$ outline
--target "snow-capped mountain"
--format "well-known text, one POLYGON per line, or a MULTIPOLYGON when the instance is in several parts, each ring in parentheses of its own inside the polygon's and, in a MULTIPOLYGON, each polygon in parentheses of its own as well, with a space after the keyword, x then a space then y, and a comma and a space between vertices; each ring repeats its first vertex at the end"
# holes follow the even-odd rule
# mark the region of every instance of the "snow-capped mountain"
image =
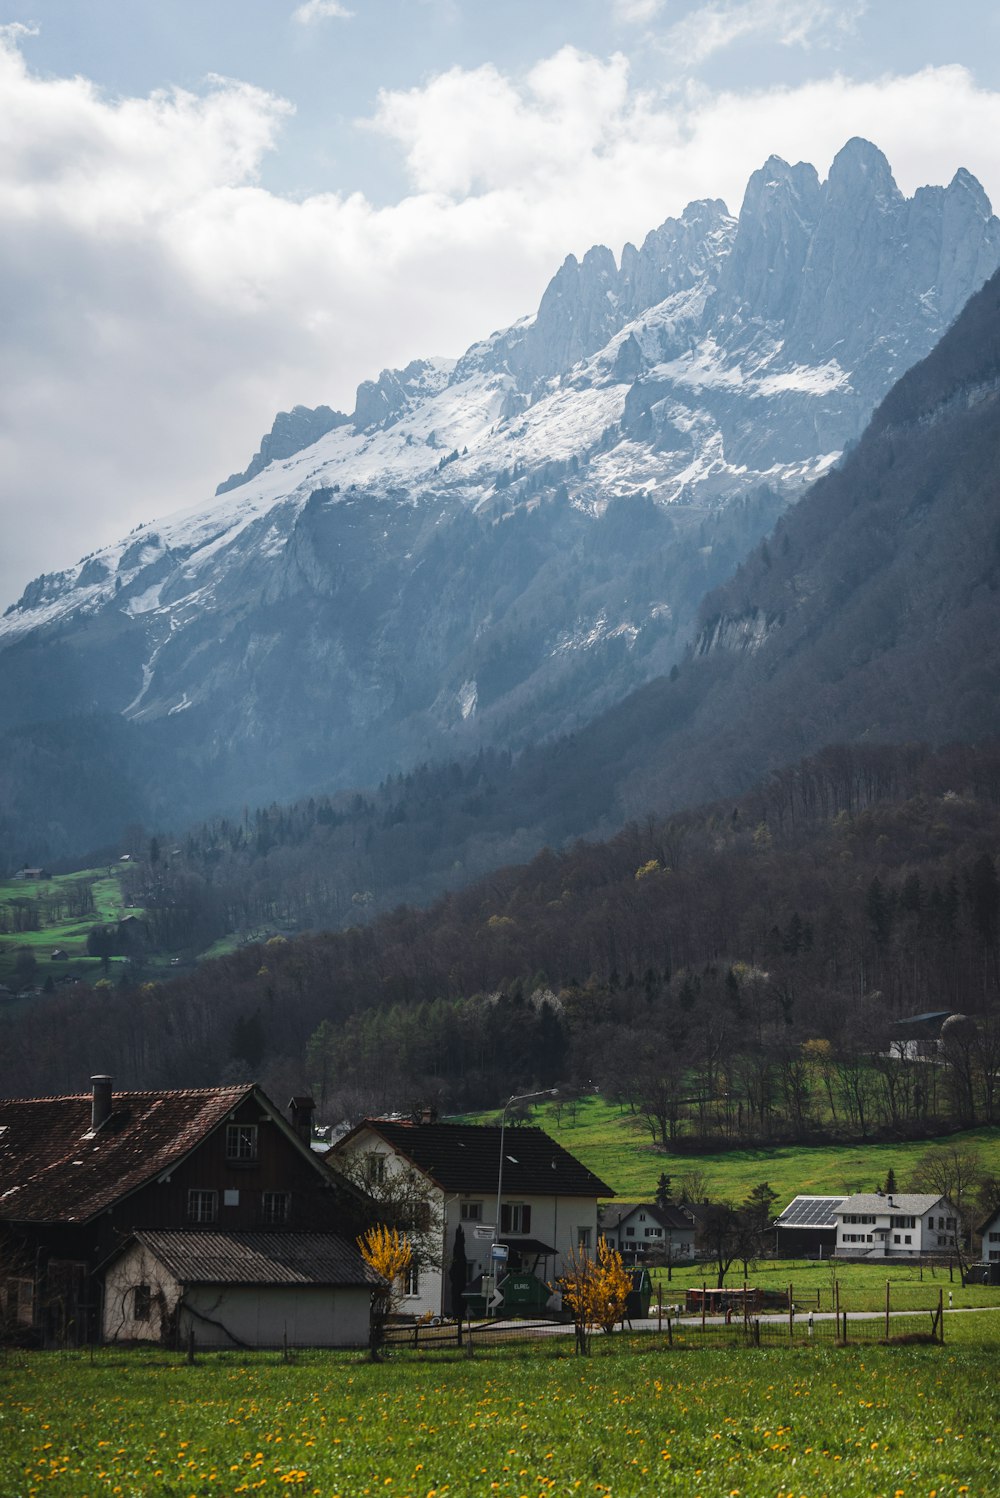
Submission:
MULTIPOLYGON (((360 385, 351 416, 324 407, 281 414, 247 469, 222 483, 214 499, 137 531, 65 572, 38 577, 0 622, 0 729, 97 714, 129 720, 155 748, 164 803, 187 815, 219 804, 368 781, 417 759, 486 741, 516 746, 581 723, 678 658, 705 590, 722 581, 801 488, 832 465, 903 370, 927 353, 969 297, 1000 264, 1000 226, 978 181, 960 169, 949 185, 902 196, 880 151, 855 139, 838 154, 824 183, 812 167, 772 158, 751 178, 738 221, 719 200, 696 202, 616 259, 604 246, 564 261, 533 316, 474 345, 458 361, 420 360, 360 385)), ((51 828, 55 846, 71 834, 51 828)))

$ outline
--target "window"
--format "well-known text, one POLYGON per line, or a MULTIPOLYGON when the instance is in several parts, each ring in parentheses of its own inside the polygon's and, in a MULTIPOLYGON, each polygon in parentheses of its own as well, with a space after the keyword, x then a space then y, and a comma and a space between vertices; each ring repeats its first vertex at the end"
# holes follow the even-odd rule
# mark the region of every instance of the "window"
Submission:
POLYGON ((500 1230, 502 1234, 525 1234, 530 1233, 531 1209, 529 1204, 519 1203, 502 1203, 501 1212, 500 1230))
POLYGON ((901 1236, 898 1232, 893 1235, 893 1241, 896 1245, 901 1243, 901 1236))
POLYGON ((133 1294, 133 1320, 137 1322, 148 1322, 151 1318, 151 1304, 152 1300, 151 1289, 147 1282, 134 1287, 133 1294))
POLYGON ((419 1264, 415 1255, 404 1274, 404 1296, 419 1296, 419 1264))
POLYGON ((216 1221, 217 1211, 217 1192, 213 1190, 192 1189, 188 1191, 188 1209, 187 1213, 189 1221, 196 1223, 210 1223, 216 1221))
POLYGON ((635 1237, 636 1229, 633 1227, 627 1227, 625 1231, 626 1231, 626 1236, 631 1237, 635 1237))
POLYGON ((29 1327, 33 1325, 34 1317, 34 1287, 33 1280, 29 1278, 11 1278, 6 1281, 5 1292, 3 1298, 8 1325, 29 1327))
POLYGON ((912 1238, 910 1234, 906 1234, 904 1237, 904 1244, 907 1245, 911 1244, 912 1238))
POLYGON ((262 1219, 265 1226, 283 1225, 288 1221, 290 1200, 288 1193, 269 1191, 263 1193, 262 1204, 262 1219))
POLYGON ((226 1158, 228 1163, 252 1163, 258 1159, 258 1129, 256 1125, 228 1124, 226 1135, 226 1158))
POLYGON ((589 1254, 591 1247, 591 1228, 588 1226, 577 1227, 576 1235, 579 1251, 585 1254, 589 1254))
POLYGON ((1000 1242, 1000 1231, 991 1231, 988 1236, 988 1241, 992 1243, 995 1242, 1000 1242))
POLYGON ((364 1157, 363 1169, 366 1182, 370 1185, 382 1185, 385 1180, 385 1173, 386 1157, 384 1153, 375 1151, 367 1153, 364 1157))
POLYGON ((478 1222, 482 1220, 482 1201, 466 1201, 461 1203, 460 1208, 460 1217, 461 1221, 478 1222))

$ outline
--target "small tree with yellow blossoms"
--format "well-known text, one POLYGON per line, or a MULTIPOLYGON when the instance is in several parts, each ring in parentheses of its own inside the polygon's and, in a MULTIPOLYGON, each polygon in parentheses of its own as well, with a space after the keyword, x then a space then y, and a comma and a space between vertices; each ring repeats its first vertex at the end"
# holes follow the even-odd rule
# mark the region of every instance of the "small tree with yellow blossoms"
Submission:
POLYGON ((384 1342, 386 1322, 390 1314, 398 1308, 406 1289, 406 1280, 413 1261, 413 1252, 408 1238, 397 1229, 377 1223, 356 1239, 364 1261, 383 1278, 384 1284, 373 1292, 370 1337, 370 1349, 373 1358, 378 1358, 384 1342))
POLYGON ((596 1259, 589 1256, 583 1248, 569 1255, 567 1262, 567 1271, 559 1280, 565 1302, 574 1316, 577 1351, 584 1355, 590 1354, 590 1335, 597 1326, 609 1333, 624 1319, 628 1296, 632 1289, 632 1275, 624 1266, 620 1253, 603 1238, 599 1239, 596 1259))

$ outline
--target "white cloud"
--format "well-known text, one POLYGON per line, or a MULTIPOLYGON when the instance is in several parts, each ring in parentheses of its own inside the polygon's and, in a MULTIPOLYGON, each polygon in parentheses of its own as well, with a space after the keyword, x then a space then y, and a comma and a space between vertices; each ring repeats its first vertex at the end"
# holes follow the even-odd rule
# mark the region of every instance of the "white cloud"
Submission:
POLYGON ((695 66, 717 52, 748 38, 769 38, 784 46, 831 45, 851 31, 867 8, 866 0, 739 0, 739 3, 706 4, 690 13, 671 27, 665 38, 665 50, 676 62, 686 66, 695 66))
POLYGON ((614 0, 613 7, 615 18, 620 21, 627 24, 644 24, 650 22, 663 10, 664 0, 614 0))
POLYGON ((208 499, 215 482, 246 463, 276 410, 301 402, 351 406, 357 382, 420 354, 459 353, 468 343, 531 309, 563 255, 603 240, 617 251, 696 197, 721 196, 737 209, 747 177, 771 153, 813 161, 822 174, 849 135, 864 134, 883 147, 906 191, 967 166, 1000 198, 1000 101, 957 65, 860 85, 837 77, 791 89, 717 93, 693 86, 656 97, 632 87, 624 57, 601 60, 564 48, 516 79, 493 67, 449 71, 417 89, 383 93, 371 125, 401 154, 411 185, 399 201, 378 208, 360 194, 281 199, 259 185, 260 162, 277 146, 290 105, 244 83, 215 79, 198 95, 176 90, 140 99, 110 99, 85 80, 34 76, 8 33, 0 42, 0 457, 6 503, 0 607, 35 573, 61 566, 146 519, 208 499))
POLYGON ((310 25, 322 20, 334 18, 345 19, 352 17, 353 12, 337 0, 307 0, 293 11, 292 19, 302 25, 310 25))

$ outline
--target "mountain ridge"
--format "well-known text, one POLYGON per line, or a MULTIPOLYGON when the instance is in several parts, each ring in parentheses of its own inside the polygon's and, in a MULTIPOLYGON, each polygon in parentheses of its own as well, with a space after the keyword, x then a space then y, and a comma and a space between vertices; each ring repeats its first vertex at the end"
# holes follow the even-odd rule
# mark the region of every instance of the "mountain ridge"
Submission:
MULTIPOLYGON (((123 717, 137 727, 136 757, 156 764, 161 784, 150 813, 172 804, 181 818, 228 804, 362 782, 427 758, 493 744, 514 748, 581 726, 681 660, 704 592, 721 582, 809 481, 831 468, 904 364, 923 354, 988 265, 1000 264, 1000 225, 968 172, 904 199, 877 148, 855 139, 837 155, 824 184, 812 168, 771 159, 751 180, 738 221, 715 199, 700 200, 616 258, 603 246, 564 261, 532 317, 473 346, 459 361, 419 360, 360 385, 353 416, 341 414, 315 442, 270 462, 212 503, 145 526, 62 574, 37 578, 0 622, 0 732, 67 722, 74 713, 123 717)), ((64 821, 50 830, 55 846, 72 835, 64 821)))

